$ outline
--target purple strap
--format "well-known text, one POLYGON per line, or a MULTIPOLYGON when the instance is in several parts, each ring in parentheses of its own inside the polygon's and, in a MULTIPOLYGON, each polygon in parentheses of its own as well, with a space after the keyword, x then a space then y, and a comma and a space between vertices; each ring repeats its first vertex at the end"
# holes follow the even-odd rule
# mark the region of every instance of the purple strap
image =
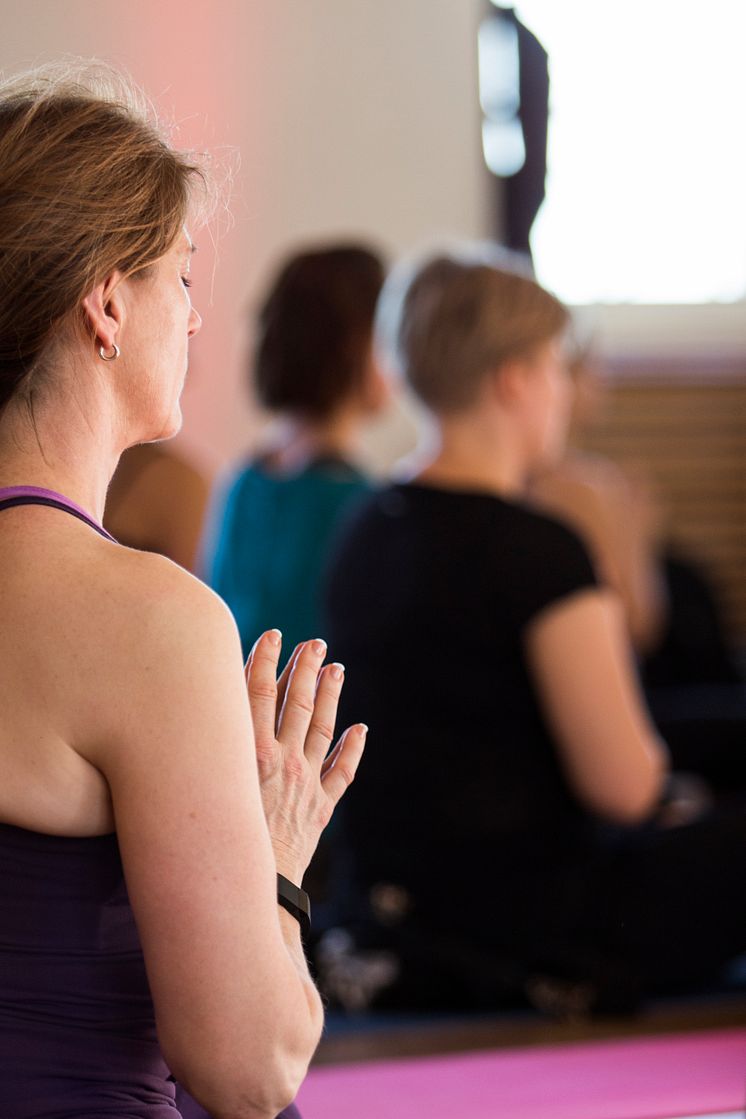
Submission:
POLYGON ((102 536, 107 539, 116 543, 115 538, 83 509, 73 501, 63 495, 51 490, 34 486, 11 486, 9 487, 0 487, 0 510, 21 505, 38 504, 60 509, 69 513, 86 523, 102 536))

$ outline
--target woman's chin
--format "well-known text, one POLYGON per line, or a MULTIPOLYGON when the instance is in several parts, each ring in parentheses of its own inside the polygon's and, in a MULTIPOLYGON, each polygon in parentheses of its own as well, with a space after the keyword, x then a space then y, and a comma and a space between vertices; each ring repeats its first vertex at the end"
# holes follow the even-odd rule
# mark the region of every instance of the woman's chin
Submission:
POLYGON ((183 418, 181 408, 178 403, 169 416, 158 425, 154 425, 154 430, 157 429, 157 433, 151 435, 147 441, 152 442, 164 441, 172 438, 179 433, 183 424, 183 418))

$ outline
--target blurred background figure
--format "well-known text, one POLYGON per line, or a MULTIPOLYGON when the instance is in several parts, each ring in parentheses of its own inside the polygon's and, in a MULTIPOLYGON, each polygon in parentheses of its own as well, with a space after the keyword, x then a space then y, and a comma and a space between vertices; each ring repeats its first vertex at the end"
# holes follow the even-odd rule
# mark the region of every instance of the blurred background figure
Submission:
POLYGON ((309 249, 289 257, 272 282, 259 311, 255 347, 250 370, 251 389, 260 404, 276 417, 260 450, 225 483, 214 504, 205 544, 205 576, 230 607, 238 623, 245 654, 262 631, 275 626, 284 633, 284 648, 290 652, 303 635, 321 633, 318 586, 331 540, 346 512, 369 490, 369 482, 355 463, 357 447, 364 425, 388 400, 388 388, 373 352, 373 318, 385 271, 380 257, 366 245, 340 244, 309 249))
POLYGON ((162 554, 194 573, 209 493, 209 483, 203 474, 184 458, 167 447, 157 443, 135 446, 123 454, 108 491, 105 516, 105 526, 119 542, 133 548, 162 554))
POLYGON ((639 471, 635 476, 607 457, 580 449, 584 432, 596 421, 604 403, 604 390, 599 360, 589 349, 577 348, 567 361, 572 387, 572 405, 568 446, 561 460, 544 468, 531 480, 530 496, 547 512, 569 522, 584 540, 604 581, 617 592, 623 605, 630 638, 636 651, 643 655, 660 642, 666 615, 666 594, 661 555, 662 514, 649 484, 639 471))
POLYGON ((530 494, 540 508, 568 523, 583 539, 604 582, 619 594, 650 709, 672 752, 675 768, 698 773, 720 788, 742 787, 746 781, 746 695, 735 652, 728 638, 717 593, 705 570, 681 546, 671 543, 666 510, 641 466, 616 462, 607 455, 585 449, 585 444, 611 403, 598 357, 588 348, 576 348, 569 362, 573 393, 569 446, 561 460, 540 470, 531 481, 530 494))
POLYGON ((410 386, 430 414, 438 437, 430 458, 410 482, 393 485, 372 496, 348 524, 328 576, 329 642, 347 667, 347 703, 367 712, 372 730, 364 780, 353 792, 345 819, 359 888, 359 910, 349 921, 360 946, 391 951, 401 966, 399 977, 378 999, 402 1006, 493 1006, 510 991, 541 989, 541 975, 581 985, 585 1006, 633 1002, 642 990, 698 982, 717 973, 746 943, 746 910, 733 900, 746 867, 746 836, 743 812, 727 813, 669 781, 667 752, 644 706, 631 653, 627 621, 616 592, 600 580, 588 550, 573 531, 528 503, 528 480, 562 461, 573 396, 562 349, 570 317, 562 305, 529 277, 495 265, 483 251, 429 258, 412 271, 397 298, 384 294, 382 321, 410 386))

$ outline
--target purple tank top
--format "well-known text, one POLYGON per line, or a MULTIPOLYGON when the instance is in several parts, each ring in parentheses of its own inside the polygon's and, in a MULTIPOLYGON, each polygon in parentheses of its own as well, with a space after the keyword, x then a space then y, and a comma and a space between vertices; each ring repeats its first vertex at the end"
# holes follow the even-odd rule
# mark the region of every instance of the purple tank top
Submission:
MULTIPOLYGON (((175 1100, 176 1089, 157 1042, 154 1012, 139 938, 127 894, 116 835, 76 838, 47 835, 0 823, 0 1116, 4 1119, 181 1119, 175 1100)), ((22 504, 42 504, 72 514, 109 540, 114 538, 79 506, 58 493, 34 486, 0 487, 0 511, 22 504)), ((185 1119, 209 1116, 183 1093, 178 1098, 185 1119)), ((282 1114, 287 1119, 299 1116, 293 1107, 282 1114)))
POLYGON ((73 501, 54 491, 34 486, 12 486, 10 487, 0 487, 0 510, 20 505, 42 505, 59 509, 70 514, 86 523, 105 538, 114 541, 113 537, 83 509, 73 501))

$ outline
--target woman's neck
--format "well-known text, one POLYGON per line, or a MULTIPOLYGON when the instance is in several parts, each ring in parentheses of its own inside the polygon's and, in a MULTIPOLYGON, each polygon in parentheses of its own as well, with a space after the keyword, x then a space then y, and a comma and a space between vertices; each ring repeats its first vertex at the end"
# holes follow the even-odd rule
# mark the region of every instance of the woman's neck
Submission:
POLYGON ((347 460, 355 459, 360 432, 361 422, 358 416, 350 413, 343 413, 322 421, 296 419, 283 421, 271 430, 262 456, 265 461, 278 470, 291 470, 298 469, 321 457, 335 457, 347 460))
POLYGON ((73 400, 67 405, 40 407, 32 414, 25 404, 11 402, 0 419, 0 486, 31 485, 55 491, 74 501, 100 522, 103 518, 107 489, 122 450, 103 409, 97 409, 94 423, 90 407, 85 414, 73 400))
POLYGON ((526 471, 510 431, 496 432, 493 426, 483 423, 479 418, 449 417, 438 419, 435 428, 435 435, 427 458, 420 460, 418 470, 412 480, 449 489, 472 489, 483 490, 505 497, 517 496, 524 492, 526 484, 526 471))

